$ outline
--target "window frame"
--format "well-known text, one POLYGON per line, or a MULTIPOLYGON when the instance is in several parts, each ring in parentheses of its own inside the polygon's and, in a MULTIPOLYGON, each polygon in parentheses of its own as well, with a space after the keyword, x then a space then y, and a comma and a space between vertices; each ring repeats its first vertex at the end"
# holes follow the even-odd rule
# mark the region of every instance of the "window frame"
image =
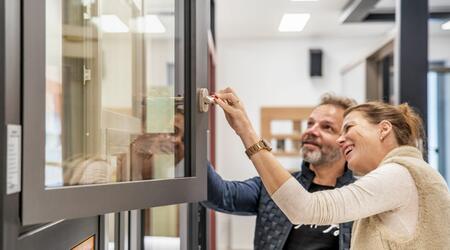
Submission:
POLYGON ((84 217, 114 212, 180 203, 201 201, 206 199, 206 165, 208 113, 199 113, 197 105, 197 88, 207 87, 207 37, 206 33, 208 28, 206 8, 207 1, 184 1, 184 66, 181 70, 185 70, 185 138, 186 154, 185 159, 186 169, 190 171, 190 177, 171 179, 138 181, 106 184, 61 187, 49 189, 45 187, 45 102, 46 80, 45 69, 46 65, 45 0, 23 0, 23 26, 22 83, 23 87, 22 102, 23 141, 22 145, 23 155, 22 198, 22 224, 26 225, 63 219, 84 217))

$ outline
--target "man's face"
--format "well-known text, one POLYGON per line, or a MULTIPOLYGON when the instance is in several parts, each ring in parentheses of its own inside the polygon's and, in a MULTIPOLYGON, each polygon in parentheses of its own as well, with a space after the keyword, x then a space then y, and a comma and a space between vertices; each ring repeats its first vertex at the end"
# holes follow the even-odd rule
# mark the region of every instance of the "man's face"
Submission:
POLYGON ((302 142, 301 153, 304 160, 312 164, 317 165, 327 164, 338 160, 342 158, 342 154, 338 144, 336 141, 338 139, 341 126, 342 126, 344 109, 328 104, 319 106, 313 110, 308 119, 307 124, 307 129, 302 136, 302 142))

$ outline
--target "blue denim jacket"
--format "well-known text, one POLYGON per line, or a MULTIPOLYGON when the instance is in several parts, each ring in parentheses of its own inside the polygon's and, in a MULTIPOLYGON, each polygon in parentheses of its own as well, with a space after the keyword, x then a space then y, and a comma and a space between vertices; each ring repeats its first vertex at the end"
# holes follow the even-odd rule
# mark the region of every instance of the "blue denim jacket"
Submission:
MULTIPOLYGON (((254 240, 254 250, 264 250, 268 249, 279 250, 283 249, 285 243, 293 226, 287 218, 273 201, 263 185, 260 177, 256 177, 243 181, 224 181, 209 164, 208 169, 208 200, 202 203, 207 207, 217 211, 235 215, 257 215, 254 240)), ((303 161, 302 170, 292 174, 301 184, 304 188, 308 190, 312 182, 315 175, 309 168, 309 164, 303 161)), ((341 250, 346 250, 350 249, 350 242, 352 222, 340 224, 340 230, 339 241, 341 250)), ((352 183, 355 179, 351 171, 346 167, 344 175, 337 179, 336 187, 340 187, 352 183)))

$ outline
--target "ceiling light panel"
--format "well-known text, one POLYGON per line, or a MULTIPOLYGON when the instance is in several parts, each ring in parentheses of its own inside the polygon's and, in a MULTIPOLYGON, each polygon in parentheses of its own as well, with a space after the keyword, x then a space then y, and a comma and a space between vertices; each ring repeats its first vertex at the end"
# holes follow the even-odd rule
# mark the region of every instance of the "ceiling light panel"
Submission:
POLYGON ((278 30, 281 32, 299 32, 303 30, 306 24, 310 18, 310 14, 308 13, 286 13, 288 14, 284 14, 280 23, 278 30))
POLYGON ((450 30, 450 21, 445 22, 447 23, 442 24, 441 28, 444 30, 450 30))

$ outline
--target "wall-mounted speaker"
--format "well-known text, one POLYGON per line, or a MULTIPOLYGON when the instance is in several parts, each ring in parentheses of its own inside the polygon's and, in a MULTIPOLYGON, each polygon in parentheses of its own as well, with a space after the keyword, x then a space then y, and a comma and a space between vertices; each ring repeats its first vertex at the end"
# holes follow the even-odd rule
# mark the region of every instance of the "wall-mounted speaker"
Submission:
POLYGON ((323 53, 321 49, 311 49, 309 50, 310 60, 310 76, 313 77, 321 77, 322 75, 322 57, 323 53))

